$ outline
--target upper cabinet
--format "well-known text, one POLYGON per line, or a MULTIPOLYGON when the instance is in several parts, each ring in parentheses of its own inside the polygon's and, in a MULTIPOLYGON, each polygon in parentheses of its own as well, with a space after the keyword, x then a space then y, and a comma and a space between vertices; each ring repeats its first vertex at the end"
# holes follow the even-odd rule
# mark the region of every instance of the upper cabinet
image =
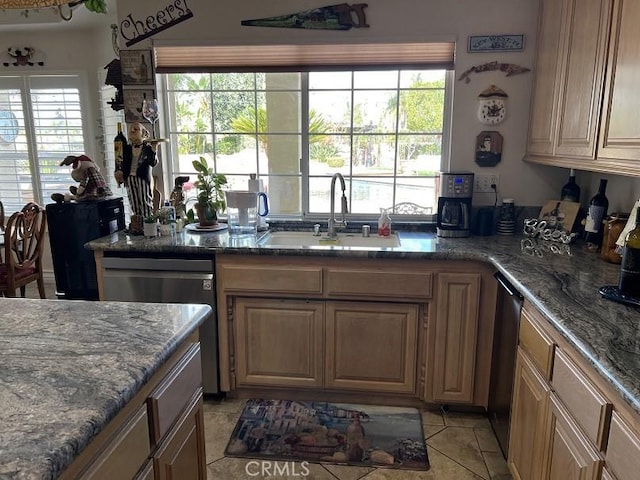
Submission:
POLYGON ((606 80, 598 158, 618 163, 623 170, 630 170, 637 175, 640 171, 640 100, 637 90, 640 85, 640 33, 638 27, 640 20, 640 3, 632 0, 618 0, 614 7, 606 80))
POLYGON ((594 171, 640 176, 640 119, 637 114, 640 108, 640 99, 633 90, 640 77, 640 31, 636 26, 640 18, 640 5, 629 0, 541 0, 536 63, 526 160, 538 163, 594 171))

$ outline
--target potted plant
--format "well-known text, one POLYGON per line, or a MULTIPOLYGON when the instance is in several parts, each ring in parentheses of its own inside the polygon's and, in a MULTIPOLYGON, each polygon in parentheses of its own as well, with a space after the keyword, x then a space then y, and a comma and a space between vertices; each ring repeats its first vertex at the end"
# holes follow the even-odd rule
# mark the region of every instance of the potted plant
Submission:
POLYGON ((209 226, 217 224, 218 214, 224 211, 226 207, 224 192, 221 187, 227 184, 227 180, 224 175, 214 173, 213 168, 209 167, 205 158, 201 156, 198 160, 193 160, 192 164, 197 173, 197 180, 194 184, 197 190, 197 202, 194 206, 196 210, 199 222, 201 226, 209 226))
POLYGON ((150 214, 150 215, 144 218, 143 227, 143 233, 145 237, 153 237, 157 236, 158 231, 157 220, 156 216, 154 214, 150 214))

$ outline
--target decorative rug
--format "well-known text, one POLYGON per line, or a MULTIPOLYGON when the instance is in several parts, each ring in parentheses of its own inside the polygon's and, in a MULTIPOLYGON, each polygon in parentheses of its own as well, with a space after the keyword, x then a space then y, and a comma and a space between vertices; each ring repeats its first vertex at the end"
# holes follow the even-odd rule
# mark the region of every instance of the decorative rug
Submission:
POLYGON ((250 399, 246 404, 234 429, 225 452, 227 456, 259 459, 263 460, 304 461, 317 463, 326 462, 358 466, 379 466, 402 469, 427 470, 429 465, 420 416, 418 409, 324 402, 310 402, 275 400, 250 399))

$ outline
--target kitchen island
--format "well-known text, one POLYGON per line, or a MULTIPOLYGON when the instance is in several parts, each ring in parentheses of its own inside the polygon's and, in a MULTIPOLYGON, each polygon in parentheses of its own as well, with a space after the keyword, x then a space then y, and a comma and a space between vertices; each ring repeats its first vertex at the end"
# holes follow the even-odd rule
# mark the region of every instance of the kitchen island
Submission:
MULTIPOLYGON (((0 478, 48 479, 57 478, 71 466, 79 467, 77 461, 130 406, 132 402, 171 361, 176 355, 184 353, 190 345, 197 357, 197 328, 212 311, 207 305, 186 305, 11 299, 2 298, 0 302, 0 382, 0 478)), ((141 431, 148 431, 146 412, 142 412, 141 431)), ((103 453, 98 449, 94 455, 103 453)))

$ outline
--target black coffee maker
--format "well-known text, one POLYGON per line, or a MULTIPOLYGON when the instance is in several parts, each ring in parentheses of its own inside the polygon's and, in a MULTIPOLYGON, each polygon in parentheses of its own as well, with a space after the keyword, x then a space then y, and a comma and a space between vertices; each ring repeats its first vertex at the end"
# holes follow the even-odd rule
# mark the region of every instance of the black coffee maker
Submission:
POLYGON ((471 208, 474 179, 474 174, 471 172, 461 172, 457 173, 449 172, 444 172, 440 174, 440 185, 438 202, 437 221, 437 236, 455 238, 468 237, 470 233, 470 228, 471 208))

